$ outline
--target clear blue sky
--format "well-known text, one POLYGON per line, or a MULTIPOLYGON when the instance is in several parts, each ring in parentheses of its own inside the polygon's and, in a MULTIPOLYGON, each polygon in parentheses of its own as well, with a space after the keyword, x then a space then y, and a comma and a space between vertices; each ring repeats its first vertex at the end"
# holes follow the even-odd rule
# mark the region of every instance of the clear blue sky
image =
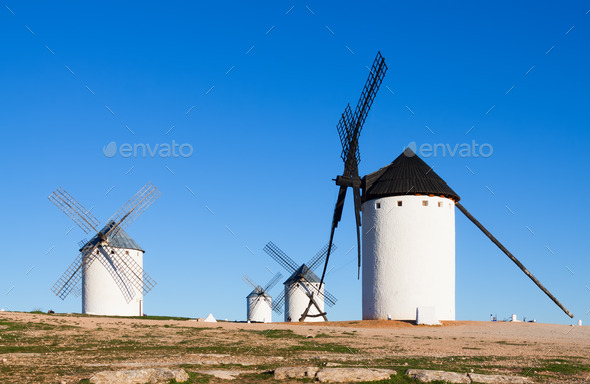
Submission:
MULTIPOLYGON (((456 145, 475 142, 494 146, 491 158, 437 156, 425 159, 459 194, 464 205, 485 225, 579 318, 590 324, 589 251, 587 246, 590 184, 586 165, 589 125, 590 16, 587 1, 482 3, 467 2, 275 2, 195 4, 150 2, 132 6, 118 2, 28 2, 9 0, 0 8, 0 125, 3 134, 1 206, 0 307, 21 310, 80 311, 80 299, 59 300, 49 289, 77 254, 77 242, 86 236, 45 198, 60 185, 104 221, 149 180, 161 188, 162 196, 128 231, 146 250, 145 269, 159 283, 145 300, 147 314, 204 316, 211 312, 218 318, 244 319, 248 287, 240 277, 245 273, 262 284, 281 268, 261 250, 270 239, 297 261, 305 261, 327 242, 337 189, 332 180, 342 169, 336 123, 347 102, 355 106, 376 52, 380 50, 390 68, 362 132, 360 173, 367 174, 391 162, 408 143, 456 145), (160 145, 173 142, 190 144, 195 152, 188 158, 105 157, 103 149, 109 142, 160 145)), ((463 216, 457 211, 457 319, 487 320, 491 312, 505 319, 513 313, 546 322, 572 322, 463 216)), ((329 314, 332 319, 358 319, 361 314, 361 285, 356 276, 355 243, 352 207, 347 205, 335 241, 339 248, 333 257, 327 287, 340 300, 329 314)))

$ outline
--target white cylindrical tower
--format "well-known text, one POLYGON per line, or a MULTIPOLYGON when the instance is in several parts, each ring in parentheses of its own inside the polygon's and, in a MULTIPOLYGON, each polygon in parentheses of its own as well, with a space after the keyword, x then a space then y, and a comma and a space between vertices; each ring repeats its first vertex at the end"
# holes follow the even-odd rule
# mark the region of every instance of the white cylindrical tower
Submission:
POLYGON ((455 320, 455 202, 460 198, 432 169, 410 150, 407 150, 390 165, 372 174, 367 175, 363 180, 363 194, 362 217, 363 229, 362 264, 363 278, 362 285, 363 319, 416 320, 417 309, 423 307, 434 310, 437 320, 455 320))
MULTIPOLYGON (((284 283, 285 287, 285 307, 284 322, 298 321, 307 308, 310 300, 307 293, 313 292, 317 292, 320 284, 320 279, 315 273, 303 265, 284 283), (302 275, 306 276, 305 280, 302 279, 302 275)), ((323 295, 325 283, 321 290, 322 295, 314 294, 314 299, 320 309, 320 311, 313 305, 309 308, 308 315, 315 315, 324 312, 324 299, 323 295)), ((319 316, 317 317, 306 317, 305 322, 319 322, 324 321, 323 317, 319 316)))
POLYGON ((263 292, 261 287, 256 287, 247 297, 247 320, 251 322, 259 322, 268 323, 272 322, 272 300, 270 296, 265 292, 263 292))
MULTIPOLYGON (((143 312, 143 293, 136 289, 128 279, 126 274, 116 268, 112 261, 112 257, 118 257, 110 247, 99 246, 95 252, 92 263, 84 268, 82 282, 82 313, 94 315, 129 316, 141 316, 143 312)), ((143 257, 144 251, 121 229, 118 234, 116 243, 120 246, 117 251, 130 257, 143 269, 143 257)), ((90 242, 99 241, 96 237, 90 242)))

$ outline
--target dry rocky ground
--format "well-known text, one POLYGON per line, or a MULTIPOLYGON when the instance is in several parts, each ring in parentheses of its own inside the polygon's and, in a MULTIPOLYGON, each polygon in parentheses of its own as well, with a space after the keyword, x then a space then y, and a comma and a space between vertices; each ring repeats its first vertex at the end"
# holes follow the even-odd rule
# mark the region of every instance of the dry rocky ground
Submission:
POLYGON ((236 377, 241 383, 313 381, 310 379, 294 379, 276 380, 271 372, 278 367, 365 367, 396 370, 399 374, 380 383, 412 383, 416 381, 402 374, 409 369, 429 369, 453 372, 514 375, 527 377, 533 382, 590 382, 590 327, 526 323, 451 322, 437 327, 418 326, 396 321, 359 321, 320 323, 291 323, 255 324, 218 322, 206 323, 180 318, 124 318, 53 314, 0 312, 0 383, 83 383, 98 371, 157 367, 182 368, 190 375, 189 383, 221 383, 227 380, 211 375, 212 371, 236 377))

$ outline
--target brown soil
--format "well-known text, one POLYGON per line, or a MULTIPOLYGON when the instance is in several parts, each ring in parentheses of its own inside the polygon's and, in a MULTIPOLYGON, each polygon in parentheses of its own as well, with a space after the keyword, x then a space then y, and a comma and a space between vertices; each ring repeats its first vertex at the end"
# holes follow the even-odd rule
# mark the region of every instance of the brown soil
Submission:
POLYGON ((279 366, 322 366, 329 362, 333 364, 394 369, 401 373, 409 368, 439 369, 453 371, 527 376, 538 382, 590 382, 590 327, 585 327, 534 323, 446 322, 440 326, 416 326, 406 322, 392 321, 346 321, 322 323, 283 323, 261 324, 231 323, 205 323, 192 320, 169 320, 0 312, 0 383, 60 383, 77 383, 97 371, 159 366, 182 367, 193 375, 194 382, 225 382, 196 372, 214 369, 240 369, 240 382, 254 383, 270 377, 267 372, 279 366))

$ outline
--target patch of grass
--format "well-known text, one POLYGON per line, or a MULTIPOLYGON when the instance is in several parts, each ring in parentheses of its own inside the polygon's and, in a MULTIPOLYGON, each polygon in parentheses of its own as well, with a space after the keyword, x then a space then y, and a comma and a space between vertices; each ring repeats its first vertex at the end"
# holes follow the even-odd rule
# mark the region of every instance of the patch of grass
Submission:
POLYGON ((270 329, 272 330, 262 331, 251 331, 253 332, 260 335, 264 336, 268 338, 281 338, 298 339, 302 339, 305 337, 303 336, 295 333, 291 330, 287 329, 270 329))
POLYGON ((332 334, 320 333, 315 336, 315 338, 327 338, 338 337, 338 335, 332 334))
POLYGON ((51 316, 76 317, 81 317, 100 318, 123 319, 128 319, 151 320, 155 320, 166 321, 170 320, 181 321, 193 320, 195 319, 183 317, 169 316, 158 316, 154 315, 144 316, 115 316, 101 315, 75 314, 60 314, 56 313, 51 316))
POLYGON ((357 353, 360 351, 354 348, 339 344, 333 343, 319 343, 307 342, 303 342, 289 347, 285 349, 290 352, 312 351, 321 352, 327 352, 345 354, 352 354, 357 353))
POLYGON ((492 364, 495 362, 508 359, 507 357, 487 356, 475 356, 469 357, 457 356, 441 357, 437 358, 433 357, 420 357, 415 356, 411 357, 403 357, 388 359, 376 360, 372 363, 383 368, 393 369, 399 371, 404 371, 408 369, 425 369, 440 370, 464 373, 473 368, 477 373, 493 373, 493 368, 505 368, 492 364))
MULTIPOLYGON (((396 375, 391 375, 390 379, 379 381, 362 382, 359 384, 410 384, 419 383, 419 381, 415 379, 409 377, 404 374, 399 373, 396 375)), ((430 383, 437 384, 445 384, 445 382, 441 381, 434 381, 430 383)))
MULTIPOLYGON (((245 373, 238 376, 238 379, 240 383, 257 383, 261 381, 266 381, 273 380, 274 382, 274 376, 273 371, 265 371, 267 372, 255 373, 245 373)), ((301 381, 305 382, 303 380, 299 380, 297 381, 301 381)))
POLYGON ((496 341, 495 343, 504 345, 517 346, 526 346, 530 344, 526 343, 517 343, 509 342, 502 340, 500 341, 496 341))
MULTIPOLYGON (((202 383, 204 384, 209 383, 212 376, 198 373, 194 372, 187 372, 188 376, 189 376, 189 380, 184 382, 181 382, 181 384, 191 384, 202 383)), ((172 384, 173 383, 177 383, 177 381, 176 380, 172 380, 168 383, 172 384)))
POLYGON ((0 321, 0 326, 2 326, 2 331, 6 332, 17 331, 22 332, 38 330, 53 330, 59 326, 49 324, 28 322, 26 323, 22 323, 7 321, 0 321))
POLYGON ((550 362, 544 362, 544 364, 533 369, 539 372, 545 371, 548 372, 557 373, 563 375, 575 375, 586 372, 590 372, 590 365, 586 364, 579 364, 569 361, 565 361, 562 359, 557 359, 550 362))

